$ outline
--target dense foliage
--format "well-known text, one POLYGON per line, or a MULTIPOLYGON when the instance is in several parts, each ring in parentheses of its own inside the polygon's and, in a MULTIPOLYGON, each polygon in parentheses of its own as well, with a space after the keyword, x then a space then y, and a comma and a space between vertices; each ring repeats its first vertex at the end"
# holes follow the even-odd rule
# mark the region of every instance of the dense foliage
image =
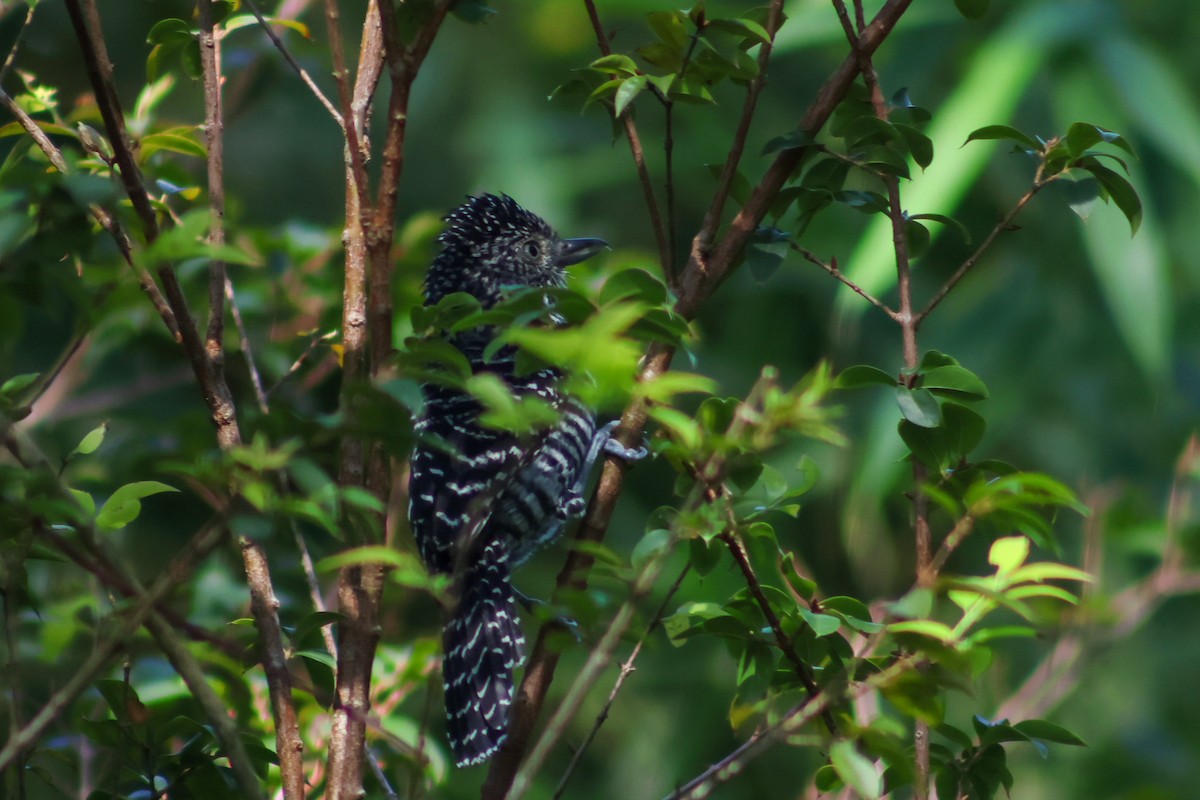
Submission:
POLYGON ((98 4, 92 0, 0 5, 0 101, 8 117, 0 129, 0 588, 3 602, 3 795, 11 798, 328 796, 567 797, 1188 797, 1200 779, 1200 695, 1185 690, 1200 654, 1195 493, 1200 480, 1197 237, 1200 119, 1188 88, 1200 81, 1190 6, 1151 12, 1137 2, 774 2, 769 4, 435 0, 357 4, 300 0, 260 9, 248 0, 98 4), (530 664, 509 745, 488 769, 454 770, 442 734, 439 630, 454 582, 425 574, 406 525, 406 464, 423 381, 471 391, 498 429, 533 432, 555 413, 468 366, 445 333, 494 324, 526 369, 552 362, 570 373, 569 387, 653 453, 639 465, 606 462, 579 532, 525 565, 517 580, 526 594, 552 599, 529 613, 530 664), (419 288, 445 211, 473 191, 507 192, 568 236, 604 236, 613 251, 573 269, 569 288, 514 292, 495 309, 458 294, 423 308, 419 288))

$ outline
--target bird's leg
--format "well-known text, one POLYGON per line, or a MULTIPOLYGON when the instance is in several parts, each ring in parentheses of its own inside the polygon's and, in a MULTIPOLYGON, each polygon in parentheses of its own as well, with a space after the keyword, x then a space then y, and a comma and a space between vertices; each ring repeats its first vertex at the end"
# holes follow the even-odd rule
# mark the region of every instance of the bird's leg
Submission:
POLYGON ((619 424, 619 419, 606 424, 596 431, 581 469, 574 484, 566 489, 560 499, 556 511, 558 518, 565 521, 582 515, 586 508, 586 501, 583 494, 595 463, 602 452, 614 455, 628 462, 638 461, 646 456, 648 452, 645 447, 631 448, 626 447, 612 437, 612 433, 619 424))

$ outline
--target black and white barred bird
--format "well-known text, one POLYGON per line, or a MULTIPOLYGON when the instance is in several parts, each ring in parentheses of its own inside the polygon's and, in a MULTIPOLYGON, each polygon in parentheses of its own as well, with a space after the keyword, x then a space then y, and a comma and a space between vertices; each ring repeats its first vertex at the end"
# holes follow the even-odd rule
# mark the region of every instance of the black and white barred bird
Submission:
MULTIPOLYGON (((481 404, 470 394, 437 385, 424 386, 426 409, 416 423, 417 445, 411 461, 410 520, 420 553, 430 572, 454 575, 458 604, 443 632, 443 666, 448 735, 457 765, 477 764, 492 756, 506 738, 514 685, 513 670, 524 662, 524 642, 509 572, 559 534, 566 520, 583 512, 585 484, 594 461, 605 449, 630 459, 641 456, 608 438, 610 426, 598 430, 593 412, 560 390, 561 373, 553 367, 518 376, 514 368, 515 353, 510 346, 485 359, 494 330, 481 327, 452 335, 450 341, 464 353, 475 373, 490 372, 504 380, 516 396, 537 396, 561 413, 557 423, 526 438, 480 424, 481 404)), ((470 198, 446 217, 447 227, 438 240, 443 249, 430 267, 424 287, 427 306, 454 292, 468 292, 488 308, 500 300, 505 287, 556 287, 565 285, 565 268, 588 258, 607 245, 599 239, 561 239, 544 220, 520 207, 511 197, 486 194, 470 198)))

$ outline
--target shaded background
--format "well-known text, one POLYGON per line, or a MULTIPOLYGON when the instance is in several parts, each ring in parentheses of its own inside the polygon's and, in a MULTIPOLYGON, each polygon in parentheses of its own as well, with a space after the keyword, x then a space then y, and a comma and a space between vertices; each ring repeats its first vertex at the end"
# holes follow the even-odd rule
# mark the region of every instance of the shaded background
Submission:
MULTIPOLYGON (((916 4, 876 58, 885 93, 901 89, 933 112, 934 163, 902 190, 908 211, 954 214, 978 241, 1027 188, 1033 168, 1000 144, 960 145, 975 127, 1004 122, 1048 138, 1080 119, 1122 132, 1139 153, 1131 172, 1147 213, 1136 239, 1117 210, 1098 203, 1083 221, 1058 189, 1042 194, 924 326, 921 347, 949 352, 989 383, 988 434, 977 452, 1060 477, 1093 507, 1105 550, 1099 598, 1146 573, 1156 563, 1174 461, 1200 417, 1200 224, 1200 12, 1191 0, 997 1, 984 21, 965 22, 947 1, 916 4)), ((397 308, 415 303, 438 217, 470 191, 507 192, 568 235, 605 237, 615 251, 580 270, 583 282, 627 264, 652 268, 655 248, 625 142, 615 139, 605 112, 547 96, 597 55, 582 3, 501 1, 486 25, 448 21, 416 85, 401 193, 397 308)), ((233 33, 225 44, 227 185, 232 233, 265 257, 261 266, 231 269, 264 376, 272 384, 306 347, 306 329, 333 330, 340 315, 341 146, 335 125, 256 29, 233 33)), ((1088 663, 1081 687, 1048 717, 1080 733, 1088 749, 1009 747, 1019 798, 1191 798, 1200 782, 1200 602, 1190 596, 1171 600, 1144 626, 1088 663)), ((212 450, 211 428, 184 363, 137 290, 124 287, 109 300, 97 335, 36 412, 36 434, 47 448, 66 452, 102 419, 111 421, 104 457, 87 463, 82 480, 101 495, 126 474, 168 480, 166 463, 212 450)), ((823 476, 797 521, 778 523, 781 544, 800 552, 826 593, 885 599, 909 587, 913 572, 896 410, 891 399, 864 392, 840 397, 850 447, 780 453, 783 464, 806 451, 819 459, 823 476)), ((742 395, 766 362, 793 382, 824 358, 838 368, 867 362, 893 372, 902 365, 898 329, 820 270, 794 257, 764 283, 739 270, 698 318, 694 369, 717 378, 725 394, 742 395)), ((736 665, 715 639, 673 648, 660 635, 653 640, 572 785, 571 797, 657 797, 737 745, 726 719, 736 665)), ((791 2, 742 167, 753 181, 769 162, 758 150, 769 139, 792 128, 817 88, 844 56, 845 41, 828 2, 791 2)), ((56 357, 86 305, 48 263, 6 263, 0 279, 0 376, 36 371, 56 357)), ((718 88, 716 107, 678 107, 675 126, 679 248, 684 252, 715 185, 705 165, 723 161, 740 100, 738 88, 718 88)), ((890 298, 889 243, 881 221, 838 206, 817 217, 803 244, 890 298)), ((123 100, 130 105, 144 81, 147 30, 163 16, 190 17, 190 3, 122 1, 101 6, 123 100)), ((17 65, 54 87, 67 108, 88 91, 63 9, 44 2, 17 65)), ((148 501, 144 515, 121 539, 151 570, 171 554, 205 508, 187 493, 148 501)), ((798 796, 815 755, 778 746, 720 797, 798 796)), ((640 537, 646 513, 670 497, 667 466, 648 463, 627 486, 608 543, 623 553, 640 537)), ((1056 639, 1049 630, 1044 641, 1013 646, 949 717, 994 710, 1056 639)), ((326 351, 280 391, 276 408, 291 423, 334 408, 336 372, 326 351)), ((213 626, 237 616, 245 595, 237 564, 216 559, 197 582, 190 615, 213 626)), ((927 297, 972 250, 950 231, 916 264, 918 298, 927 297)), ((670 4, 622 0, 599 5, 619 51, 650 39, 641 14, 670 4)), ((388 620, 384 644, 437 630, 433 608, 398 595, 388 620)), ((316 42, 288 36, 289 47, 332 97, 321 20, 309 9, 316 42)), ((636 111, 656 181, 662 181, 662 114, 645 96, 636 111)), ((185 125, 200 120, 199 86, 181 77, 162 114, 185 125)), ((737 576, 721 570, 683 585, 677 601, 724 595, 738 587, 737 576)), ((1065 514, 1058 525, 1064 560, 1079 563, 1085 522, 1065 514)), ((535 593, 551 583, 560 555, 537 559, 521 580, 535 593)), ((964 546, 951 568, 980 569, 986 541, 964 546)), ((229 369, 239 397, 248 398, 242 361, 233 353, 229 369)), ((179 180, 203 181, 202 162, 179 159, 179 180)), ((284 597, 307 612, 301 583, 285 575, 284 597)), ((606 691, 600 687, 571 735, 578 741, 606 691)), ((445 796, 473 796, 475 773, 455 780, 445 796)), ((0 44, 11 42, 20 14, 0 18, 0 44)), ((272 432, 282 422, 258 419, 243 400, 250 427, 272 432)), ((711 16, 743 11, 742 3, 709 3, 711 16)), ((199 299, 205 282, 196 268, 184 278, 199 299)), ((338 544, 314 533, 314 548, 330 553, 338 544)), ((559 674, 572 675, 581 654, 572 652, 559 674)), ((345 10, 345 31, 356 30, 355 10, 345 10)))

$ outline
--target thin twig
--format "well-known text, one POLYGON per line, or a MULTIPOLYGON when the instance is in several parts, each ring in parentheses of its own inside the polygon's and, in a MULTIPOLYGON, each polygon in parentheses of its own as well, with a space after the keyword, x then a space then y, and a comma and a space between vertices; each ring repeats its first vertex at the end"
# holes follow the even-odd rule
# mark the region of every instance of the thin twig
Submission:
MULTIPOLYGON (((718 537, 725 543, 743 575, 745 581, 775 637, 777 646, 789 662, 811 700, 821 691, 813 678, 810 668, 800 658, 791 639, 784 630, 781 622, 765 594, 741 542, 732 532, 736 530, 736 520, 732 516, 732 509, 726 504, 729 528, 718 537)), ((821 713, 821 719, 830 733, 837 736, 838 728, 831 712, 827 710, 821 713)))
POLYGON ((1013 221, 1020 212, 1049 182, 1041 178, 1040 166, 1032 187, 1020 198, 1014 206, 993 228, 972 254, 959 266, 953 274, 939 289, 915 318, 916 325, 920 325, 933 309, 937 307, 977 263, 994 242, 1000 234, 1013 229, 1013 221))
POLYGON ((263 30, 276 48, 309 89, 320 104, 324 107, 339 126, 344 128, 344 122, 341 115, 315 82, 309 73, 302 67, 298 63, 270 24, 264 17, 253 0, 244 0, 263 30))
POLYGON ((634 664, 648 638, 659 625, 674 595, 692 568, 689 562, 683 568, 649 621, 644 631, 620 669, 609 696, 584 740, 576 750, 556 788, 552 800, 557 800, 562 797, 570 778, 606 720, 618 694, 625 681, 635 670, 634 664))
MULTIPOLYGON (((630 148, 638 178, 642 188, 647 211, 659 254, 659 263, 670 286, 675 287, 675 273, 673 255, 668 239, 666 225, 660 210, 636 125, 631 110, 626 108, 620 117, 630 148)), ((603 56, 612 55, 611 47, 593 0, 583 0, 595 35, 598 47, 603 56)))
POLYGON ((793 243, 790 247, 808 261, 822 268, 832 276, 894 320, 898 320, 898 313, 858 285, 841 271, 835 258, 827 263, 805 248, 793 243))
POLYGON ((264 415, 269 413, 269 403, 267 394, 264 390, 261 374, 257 366, 251 342, 238 305, 232 281, 227 275, 224 288, 230 314, 238 334, 240 348, 244 357, 258 407, 264 415))
POLYGON ((0 66, 0 84, 1 86, 15 60, 25 36, 32 22, 36 8, 36 3, 30 3, 24 18, 2 66, 0 66))

